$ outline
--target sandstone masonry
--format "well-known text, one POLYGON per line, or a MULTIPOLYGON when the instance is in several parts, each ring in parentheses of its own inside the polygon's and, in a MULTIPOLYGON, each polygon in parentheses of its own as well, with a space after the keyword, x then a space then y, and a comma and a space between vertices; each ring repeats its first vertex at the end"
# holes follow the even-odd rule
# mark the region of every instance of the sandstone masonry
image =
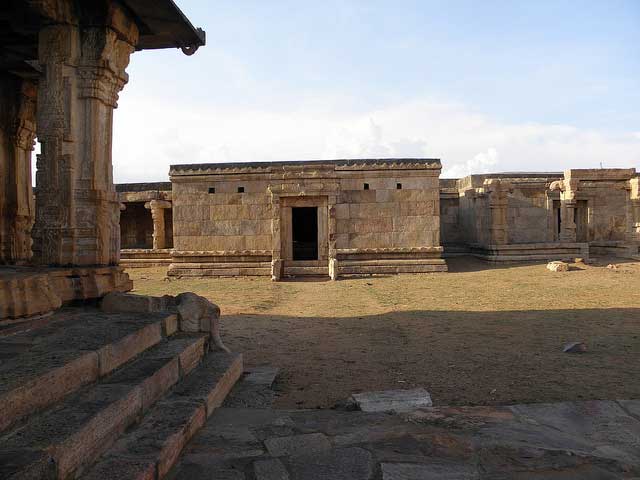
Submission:
POLYGON ((561 172, 482 174, 456 179, 440 179, 440 161, 427 159, 358 159, 351 160, 185 165, 171 166, 171 183, 119 185, 120 200, 126 207, 122 214, 121 231, 123 245, 137 244, 122 251, 127 266, 170 264, 169 275, 201 276, 271 275, 275 281, 285 276, 312 275, 350 275, 446 271, 445 257, 466 254, 494 262, 566 260, 578 257, 588 259, 589 255, 610 255, 632 258, 640 256, 640 178, 634 169, 574 169, 561 172), (165 238, 164 248, 158 249, 157 238, 165 238), (159 208, 164 212, 158 222, 159 208))

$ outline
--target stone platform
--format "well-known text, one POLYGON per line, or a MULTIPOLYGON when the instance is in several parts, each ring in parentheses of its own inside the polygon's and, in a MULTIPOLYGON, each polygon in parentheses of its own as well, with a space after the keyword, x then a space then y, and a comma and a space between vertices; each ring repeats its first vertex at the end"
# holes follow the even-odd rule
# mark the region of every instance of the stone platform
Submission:
POLYGON ((327 410, 286 411, 282 410, 219 408, 185 449, 182 458, 168 477, 173 480, 224 479, 229 480, 434 480, 496 479, 559 480, 577 479, 590 480, 637 479, 640 474, 640 401, 590 401, 574 403, 537 404, 498 407, 432 407, 401 414, 350 412, 327 410))
POLYGON ((128 268, 161 267, 169 266, 171 262, 171 249, 122 249, 120 252, 120 266, 128 268))
POLYGON ((504 262, 527 262, 560 260, 567 261, 572 261, 576 258, 582 258, 588 261, 589 255, 589 243, 584 243, 549 242, 549 243, 510 244, 498 245, 492 245, 470 244, 470 251, 471 255, 486 261, 499 263, 504 262))
POLYGON ((59 268, 0 266, 0 327, 3 320, 46 314, 53 311, 63 305, 78 300, 97 299, 113 291, 125 292, 133 288, 132 282, 124 271, 122 267, 79 267, 59 268))

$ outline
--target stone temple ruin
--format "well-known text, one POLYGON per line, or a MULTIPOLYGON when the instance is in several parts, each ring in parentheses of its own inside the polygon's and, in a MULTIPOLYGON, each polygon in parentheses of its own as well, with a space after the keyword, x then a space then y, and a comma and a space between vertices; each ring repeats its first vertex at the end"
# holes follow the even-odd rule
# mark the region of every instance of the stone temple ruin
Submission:
POLYGON ((121 214, 122 257, 125 265, 169 265, 169 275, 184 276, 270 275, 276 280, 284 276, 315 275, 331 276, 412 272, 446 272, 446 257, 469 254, 492 262, 550 260, 606 255, 631 258, 640 255, 640 178, 634 169, 574 169, 559 173, 508 173, 473 175, 459 179, 440 179, 441 161, 429 159, 370 159, 293 162, 180 165, 171 166, 169 183, 117 185, 123 210, 121 214))
MULTIPOLYGON (((6 0, 0 4, 0 478, 11 480, 198 479, 311 479, 480 478, 478 458, 485 474, 523 473, 522 467, 544 473, 559 465, 574 478, 618 478, 602 472, 640 474, 638 401, 613 401, 490 408, 429 407, 403 417, 381 413, 220 408, 244 370, 242 353, 229 352, 220 335, 219 307, 191 292, 155 297, 128 294, 133 285, 120 263, 128 265, 168 265, 170 275, 270 275, 275 281, 285 276, 325 275, 335 279, 342 275, 447 271, 446 257, 466 253, 493 261, 513 261, 607 254, 637 258, 640 241, 640 180, 634 169, 572 170, 560 173, 475 175, 458 180, 441 180, 438 159, 347 160, 172 166, 169 182, 113 186, 111 147, 113 111, 128 77, 125 71, 133 51, 178 47, 189 56, 206 43, 203 30, 195 28, 171 0, 6 0), (31 183, 31 156, 36 135, 43 148, 37 160, 35 199, 31 183), (455 436, 441 429, 446 423, 457 427, 455 436)), ((270 377, 269 368, 246 376, 270 377)))

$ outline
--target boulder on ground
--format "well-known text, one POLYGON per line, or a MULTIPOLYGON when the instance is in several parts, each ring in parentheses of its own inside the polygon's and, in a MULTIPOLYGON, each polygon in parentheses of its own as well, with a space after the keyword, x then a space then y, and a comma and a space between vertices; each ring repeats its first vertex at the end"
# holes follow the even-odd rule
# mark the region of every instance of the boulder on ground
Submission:
POLYGON ((617 270, 619 268, 618 265, 614 264, 608 264, 606 268, 609 269, 613 270, 617 270))
POLYGON ((552 261, 547 264, 547 269, 553 272, 564 272, 569 270, 569 266, 566 262, 560 261, 552 261))

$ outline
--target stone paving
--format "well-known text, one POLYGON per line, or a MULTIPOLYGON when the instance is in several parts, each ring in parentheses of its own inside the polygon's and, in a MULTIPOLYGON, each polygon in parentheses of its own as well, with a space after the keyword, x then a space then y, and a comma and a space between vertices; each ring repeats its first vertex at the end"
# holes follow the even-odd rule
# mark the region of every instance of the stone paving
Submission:
POLYGON ((220 408, 185 449, 181 460, 168 478, 175 480, 225 479, 242 480, 404 480, 525 479, 529 480, 602 479, 640 479, 640 401, 591 401, 585 402, 519 405, 503 407, 429 407, 403 413, 373 413, 330 410, 302 410, 292 411, 251 408, 220 408))

